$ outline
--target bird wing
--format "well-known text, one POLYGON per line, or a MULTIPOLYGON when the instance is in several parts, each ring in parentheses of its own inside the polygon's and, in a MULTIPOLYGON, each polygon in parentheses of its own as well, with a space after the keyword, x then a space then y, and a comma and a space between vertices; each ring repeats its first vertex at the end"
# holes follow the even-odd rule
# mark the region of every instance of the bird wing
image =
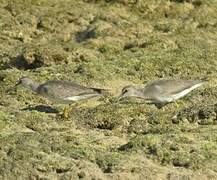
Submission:
POLYGON ((156 82, 151 85, 155 87, 155 91, 159 91, 157 92, 163 95, 171 95, 179 93, 194 86, 197 87, 194 85, 201 84, 201 85, 205 82, 202 80, 163 80, 156 82))
POLYGON ((82 96, 90 94, 95 95, 99 94, 99 92, 98 91, 102 89, 90 88, 86 87, 73 82, 63 81, 49 81, 43 84, 39 87, 39 91, 41 91, 41 94, 47 96, 45 95, 49 95, 49 97, 62 98, 64 99, 65 98, 76 96, 82 96))

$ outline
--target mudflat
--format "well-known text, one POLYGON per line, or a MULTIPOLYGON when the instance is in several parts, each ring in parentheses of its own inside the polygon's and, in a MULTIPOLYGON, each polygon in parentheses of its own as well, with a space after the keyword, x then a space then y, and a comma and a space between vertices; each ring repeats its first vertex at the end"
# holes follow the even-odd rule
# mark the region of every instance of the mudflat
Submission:
POLYGON ((174 179, 217 179, 217 78, 217 0, 162 0, 158 1, 148 0, 144 1, 124 0, 35 0, 0 0, 0 173, 0 179, 103 179, 174 179), (15 91, 6 93, 7 89, 14 85, 21 76, 27 76, 41 83, 51 79, 74 81, 86 86, 110 89, 111 95, 95 100, 91 100, 78 107, 73 108, 67 121, 57 117, 57 113, 62 110, 65 106, 54 104, 28 90, 20 87, 15 91), (116 96, 120 94, 122 88, 128 85, 142 84, 159 78, 174 79, 208 79, 208 83, 204 86, 193 91, 183 98, 177 101, 178 106, 174 103, 169 104, 162 109, 158 109, 154 106, 129 98, 118 102, 116 96))

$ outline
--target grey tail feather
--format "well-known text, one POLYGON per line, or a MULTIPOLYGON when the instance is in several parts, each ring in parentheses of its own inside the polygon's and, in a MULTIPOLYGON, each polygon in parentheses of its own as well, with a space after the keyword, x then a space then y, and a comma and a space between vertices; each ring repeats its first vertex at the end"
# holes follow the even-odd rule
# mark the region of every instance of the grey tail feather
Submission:
POLYGON ((100 94, 105 95, 109 95, 109 91, 111 90, 99 88, 92 88, 94 91, 100 94))
POLYGON ((205 78, 201 78, 200 80, 205 83, 206 82, 210 81, 209 80, 208 77, 203 77, 205 78))

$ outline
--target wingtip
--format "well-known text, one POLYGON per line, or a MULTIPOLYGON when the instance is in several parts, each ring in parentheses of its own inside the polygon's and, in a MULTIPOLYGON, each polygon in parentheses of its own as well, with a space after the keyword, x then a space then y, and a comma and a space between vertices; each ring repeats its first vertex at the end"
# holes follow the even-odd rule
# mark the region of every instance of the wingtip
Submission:
POLYGON ((108 92, 112 91, 110 89, 96 88, 91 88, 95 90, 93 91, 96 91, 101 94, 104 95, 109 95, 110 93, 108 92))
POLYGON ((201 82, 205 83, 209 81, 210 80, 206 77, 205 77, 201 79, 200 78, 201 82))

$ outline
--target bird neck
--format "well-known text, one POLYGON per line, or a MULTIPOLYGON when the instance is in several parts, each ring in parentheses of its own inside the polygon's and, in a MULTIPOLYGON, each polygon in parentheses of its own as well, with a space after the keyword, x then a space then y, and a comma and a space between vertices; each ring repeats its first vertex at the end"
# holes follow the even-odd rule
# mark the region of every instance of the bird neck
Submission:
POLYGON ((39 86, 40 85, 36 82, 31 82, 33 83, 29 84, 29 89, 30 89, 35 92, 37 92, 37 90, 39 86))
POLYGON ((135 96, 138 98, 144 98, 144 95, 141 89, 142 88, 136 88, 135 91, 135 96))

